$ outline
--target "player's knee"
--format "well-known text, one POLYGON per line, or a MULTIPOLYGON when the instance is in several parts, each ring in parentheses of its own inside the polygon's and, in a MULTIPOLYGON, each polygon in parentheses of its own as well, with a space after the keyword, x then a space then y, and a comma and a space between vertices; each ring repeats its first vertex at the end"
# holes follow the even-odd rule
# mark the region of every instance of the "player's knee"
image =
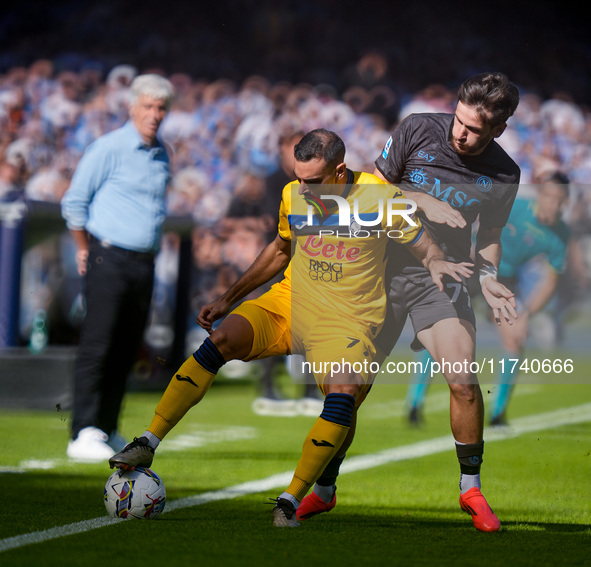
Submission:
POLYGON ((233 323, 227 320, 221 325, 215 329, 209 337, 211 341, 222 355, 226 361, 237 359, 242 360, 248 357, 252 349, 253 339, 253 332, 249 322, 244 319, 244 323, 237 321, 233 323))
POLYGON ((466 404, 472 404, 479 399, 479 394, 480 390, 478 384, 468 383, 457 383, 453 384, 449 384, 451 394, 455 399, 461 403, 466 404))
POLYGON ((362 389, 362 385, 354 383, 352 384, 341 384, 325 383, 322 389, 324 394, 327 395, 333 393, 337 393, 346 394, 355 398, 357 398, 361 393, 362 389))
POLYGON ((225 364, 226 360, 222 354, 211 340, 208 336, 197 350, 193 353, 193 357, 197 363, 207 371, 213 374, 217 373, 221 367, 225 364))
POLYGON ((461 386, 465 385, 472 386, 478 385, 478 380, 477 375, 470 371, 470 363, 467 362, 461 363, 450 364, 450 366, 443 369, 446 380, 451 387, 454 385, 461 386))

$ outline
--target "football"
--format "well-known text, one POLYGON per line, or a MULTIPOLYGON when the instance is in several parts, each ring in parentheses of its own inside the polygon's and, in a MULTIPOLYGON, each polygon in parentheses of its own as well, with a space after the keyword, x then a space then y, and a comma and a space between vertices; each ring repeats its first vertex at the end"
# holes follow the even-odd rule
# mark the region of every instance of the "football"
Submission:
POLYGON ((166 492, 164 484, 157 474, 150 469, 139 467, 132 471, 116 470, 108 479, 104 488, 104 501, 107 511, 112 517, 126 519, 153 519, 159 516, 165 507, 166 497, 166 492))

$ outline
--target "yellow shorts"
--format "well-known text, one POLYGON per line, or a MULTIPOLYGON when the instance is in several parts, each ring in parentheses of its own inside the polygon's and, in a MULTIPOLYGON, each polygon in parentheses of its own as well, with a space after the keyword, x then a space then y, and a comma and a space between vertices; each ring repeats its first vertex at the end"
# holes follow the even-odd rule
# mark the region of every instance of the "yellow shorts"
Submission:
POLYGON ((342 371, 358 373, 363 382, 362 395, 358 396, 358 404, 368 392, 376 372, 375 361, 376 351, 366 329, 352 322, 316 309, 309 309, 298 308, 292 313, 290 286, 283 279, 260 297, 243 303, 231 312, 248 320, 254 331, 254 336, 252 348, 246 360, 260 359, 272 356, 299 353, 305 356, 303 372, 311 372, 323 393, 323 384, 328 380, 338 383, 335 375, 342 371))
POLYGON ((254 331, 254 337, 251 351, 245 361, 279 355, 291 355, 291 293, 290 286, 283 280, 271 286, 271 289, 256 299, 246 301, 234 309, 230 314, 239 315, 248 320, 254 331))

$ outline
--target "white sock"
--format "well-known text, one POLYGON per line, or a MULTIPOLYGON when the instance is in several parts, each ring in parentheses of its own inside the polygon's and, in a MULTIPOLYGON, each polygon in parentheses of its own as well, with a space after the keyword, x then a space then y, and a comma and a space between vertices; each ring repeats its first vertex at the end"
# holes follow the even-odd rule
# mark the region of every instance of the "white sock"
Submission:
POLYGON ((336 489, 336 485, 325 486, 319 485, 316 483, 313 488, 313 492, 325 502, 330 503, 334 496, 336 489))
POLYGON ((285 499, 289 501, 293 504, 296 511, 300 504, 300 501, 295 498, 296 497, 290 494, 291 493, 284 492, 278 497, 284 499, 285 499))
POLYGON ((480 473, 473 475, 465 474, 461 473, 460 482, 459 484, 460 488, 461 494, 463 494, 472 488, 476 487, 476 488, 480 489, 481 487, 480 473))
POLYGON ((149 446, 155 449, 157 448, 161 440, 152 433, 149 431, 145 431, 143 435, 142 436, 147 438, 149 446))

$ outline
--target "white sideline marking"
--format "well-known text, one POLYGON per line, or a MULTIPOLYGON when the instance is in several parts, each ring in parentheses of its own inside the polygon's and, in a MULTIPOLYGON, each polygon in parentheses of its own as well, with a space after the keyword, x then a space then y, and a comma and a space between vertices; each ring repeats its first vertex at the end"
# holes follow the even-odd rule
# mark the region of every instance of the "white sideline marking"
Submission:
MULTIPOLYGON (((178 451, 206 446, 206 445, 255 438, 257 434, 256 428, 250 427, 235 426, 207 431, 203 429, 203 425, 200 430, 195 426, 186 433, 168 438, 159 446, 159 454, 171 451, 178 451)), ((18 474, 33 470, 50 470, 55 468, 77 466, 77 461, 66 458, 61 459, 39 460, 24 460, 16 467, 8 467, 0 466, 0 473, 7 474, 18 474)))
POLYGON ((165 439, 159 448, 159 452, 178 451, 184 450, 188 448, 193 448, 202 447, 206 445, 241 440, 252 439, 256 437, 256 429, 252 427, 247 427, 237 426, 209 431, 199 430, 195 427, 185 434, 177 436, 172 439, 165 439))
MULTIPOLYGON (((487 443, 517 437, 523 434, 561 426, 582 423, 591 421, 591 402, 582 405, 516 419, 509 428, 485 428, 485 438, 487 443)), ((340 469, 342 474, 373 468, 384 464, 422 457, 453 449, 453 436, 448 435, 408 445, 385 450, 377 453, 348 458, 340 469)), ((168 502, 164 513, 220 500, 225 500, 269 490, 288 485, 293 475, 293 471, 270 476, 264 479, 247 482, 226 488, 168 502)), ((0 540, 0 552, 83 532, 125 521, 107 516, 20 535, 0 540)))

